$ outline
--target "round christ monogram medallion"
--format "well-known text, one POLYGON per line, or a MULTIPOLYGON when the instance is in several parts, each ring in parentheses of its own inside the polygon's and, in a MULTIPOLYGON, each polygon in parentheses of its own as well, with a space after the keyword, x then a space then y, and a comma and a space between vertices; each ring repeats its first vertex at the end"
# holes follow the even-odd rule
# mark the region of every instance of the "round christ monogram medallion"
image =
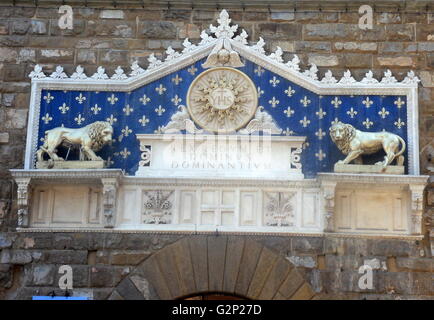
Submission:
POLYGON ((223 133, 233 132, 246 125, 256 112, 257 104, 257 92, 255 86, 249 77, 241 71, 232 68, 224 67, 219 67, 208 70, 200 74, 192 83, 187 94, 187 104, 189 112, 193 120, 201 127, 209 131, 223 133))

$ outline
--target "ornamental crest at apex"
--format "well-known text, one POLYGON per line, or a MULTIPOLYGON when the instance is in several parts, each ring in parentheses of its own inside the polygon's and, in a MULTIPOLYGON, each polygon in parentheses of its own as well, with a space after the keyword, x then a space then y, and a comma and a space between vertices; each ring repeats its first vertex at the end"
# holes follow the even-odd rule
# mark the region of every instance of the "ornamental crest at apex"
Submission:
POLYGON ((221 67, 208 70, 199 75, 192 83, 188 92, 187 97, 188 110, 194 121, 200 126, 210 131, 225 133, 234 131, 246 125, 256 112, 257 104, 257 92, 253 83, 249 77, 242 72, 231 68, 221 67))

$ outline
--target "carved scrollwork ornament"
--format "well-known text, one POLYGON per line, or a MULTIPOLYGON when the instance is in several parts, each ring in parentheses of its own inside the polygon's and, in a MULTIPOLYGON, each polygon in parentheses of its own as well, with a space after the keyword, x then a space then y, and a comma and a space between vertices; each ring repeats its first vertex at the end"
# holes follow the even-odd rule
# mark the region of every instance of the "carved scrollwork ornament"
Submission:
POLYGON ((188 110, 193 120, 201 127, 209 131, 223 133, 233 132, 245 126, 255 114, 257 106, 257 91, 255 86, 251 79, 241 71, 234 69, 225 67, 209 69, 199 75, 192 83, 187 94, 187 100, 188 110))

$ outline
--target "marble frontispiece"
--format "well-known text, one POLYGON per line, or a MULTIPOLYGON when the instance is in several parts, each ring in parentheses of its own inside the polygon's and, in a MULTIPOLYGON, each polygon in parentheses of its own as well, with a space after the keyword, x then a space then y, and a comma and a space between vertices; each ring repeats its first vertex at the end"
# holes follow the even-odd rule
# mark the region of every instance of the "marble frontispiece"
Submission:
POLYGON ((80 66, 69 77, 60 65, 51 75, 45 75, 40 65, 31 72, 32 88, 25 170, 11 170, 21 189, 20 227, 40 227, 109 228, 130 230, 279 232, 318 233, 326 232, 407 236, 420 234, 420 189, 426 184, 426 177, 419 175, 417 77, 411 70, 401 82, 387 69, 379 80, 368 71, 363 79, 356 80, 348 70, 337 80, 329 70, 321 80, 315 64, 301 71, 299 58, 295 55, 285 62, 281 47, 270 53, 265 52, 263 39, 249 46, 248 33, 232 23, 229 15, 223 9, 216 25, 202 32, 200 43, 193 44, 185 38, 181 52, 168 48, 163 61, 151 53, 147 70, 134 61, 128 72, 119 68, 110 77, 102 66, 91 76, 80 66), (71 201, 85 204, 73 212, 66 213, 58 203, 71 201), (62 178, 74 183, 74 187, 68 192, 62 178), (47 203, 53 204, 48 211, 43 209, 47 203))

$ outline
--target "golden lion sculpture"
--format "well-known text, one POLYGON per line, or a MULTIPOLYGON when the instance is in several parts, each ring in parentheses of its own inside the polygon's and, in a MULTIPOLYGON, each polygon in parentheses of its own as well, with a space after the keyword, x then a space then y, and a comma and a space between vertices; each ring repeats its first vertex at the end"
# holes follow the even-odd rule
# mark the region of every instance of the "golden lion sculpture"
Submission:
POLYGON ((386 154, 383 162, 377 162, 376 165, 382 165, 385 167, 397 159, 396 163, 398 166, 402 166, 404 162, 404 158, 403 154, 406 148, 405 142, 402 138, 395 134, 387 132, 363 132, 356 129, 351 124, 345 124, 341 122, 337 122, 330 127, 330 135, 332 140, 337 146, 347 157, 343 160, 336 162, 339 164, 348 164, 353 160, 358 164, 362 164, 362 160, 360 156, 366 154, 373 154, 383 149, 386 154), (403 147, 399 150, 400 143, 403 147))
POLYGON ((110 123, 102 121, 97 121, 81 128, 71 128, 59 127, 48 130, 45 133, 44 143, 37 152, 37 160, 42 162, 44 153, 48 154, 51 160, 58 161, 65 160, 56 154, 58 146, 63 146, 67 147, 76 146, 80 147, 80 160, 102 160, 102 158, 96 155, 94 151, 99 151, 104 145, 111 142, 113 133, 113 129, 110 123))

